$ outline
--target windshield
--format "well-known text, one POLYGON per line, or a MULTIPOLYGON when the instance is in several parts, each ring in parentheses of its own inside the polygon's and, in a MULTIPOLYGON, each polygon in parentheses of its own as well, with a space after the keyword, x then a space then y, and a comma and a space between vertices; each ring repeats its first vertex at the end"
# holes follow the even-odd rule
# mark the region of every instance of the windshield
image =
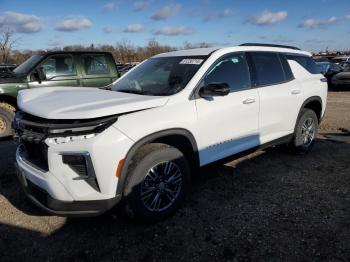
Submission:
POLYGON ((121 79, 114 84, 112 88, 113 91, 132 93, 143 95, 164 96, 175 94, 179 92, 184 88, 201 66, 206 58, 206 56, 197 56, 193 57, 164 57, 152 58, 146 61, 128 73, 121 79))
POLYGON ((334 63, 340 63, 347 60, 346 58, 333 58, 332 61, 334 63))
POLYGON ((39 55, 34 55, 32 56, 16 68, 13 72, 16 74, 27 74, 33 67, 33 66, 41 60, 43 56, 39 55))
POLYGON ((350 72, 350 64, 348 63, 349 64, 344 64, 343 68, 343 72, 350 72))
POLYGON ((329 69, 331 65, 330 63, 316 63, 316 64, 318 68, 320 73, 326 73, 329 69))

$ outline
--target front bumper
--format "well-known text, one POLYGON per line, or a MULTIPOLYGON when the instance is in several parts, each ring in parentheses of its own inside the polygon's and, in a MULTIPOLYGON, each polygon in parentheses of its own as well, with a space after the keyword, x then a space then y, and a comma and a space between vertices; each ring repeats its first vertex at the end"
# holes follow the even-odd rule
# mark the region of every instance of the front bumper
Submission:
POLYGON ((132 142, 112 126, 109 129, 93 138, 90 138, 83 141, 75 141, 62 144, 48 144, 47 156, 48 162, 48 169, 42 169, 29 159, 27 155, 22 152, 20 147, 17 149, 16 160, 20 180, 27 195, 33 202, 45 210, 56 215, 67 216, 93 216, 101 214, 114 206, 121 200, 121 196, 116 193, 119 178, 116 175, 118 163, 125 155, 132 142), (73 155, 77 153, 88 152, 91 157, 90 163, 94 170, 94 177, 98 183, 98 188, 94 187, 84 179, 79 179, 79 174, 63 161, 63 154, 73 155))
POLYGON ((96 216, 100 215, 104 213, 116 205, 120 201, 121 197, 120 194, 114 198, 102 200, 86 201, 61 201, 53 198, 46 192, 41 188, 37 186, 25 177, 22 172, 24 172, 18 167, 17 174, 20 182, 24 191, 29 199, 39 207, 47 212, 55 215, 68 217, 69 216, 75 217, 76 216, 82 217, 83 216, 96 216))
POLYGON ((331 84, 336 87, 350 88, 350 80, 337 80, 333 79, 331 84))
MULTIPOLYGON (((26 177, 35 176, 28 169, 24 168, 17 164, 17 175, 21 185, 25 193, 30 200, 38 206, 49 213, 54 214, 60 216, 96 216, 101 214, 107 211, 116 205, 121 199, 121 195, 117 195, 117 196, 113 198, 100 200, 80 201, 68 201, 58 200, 50 196, 51 195, 42 188, 38 186, 26 177)), ((17 152, 17 163, 20 163, 19 156, 17 152)))

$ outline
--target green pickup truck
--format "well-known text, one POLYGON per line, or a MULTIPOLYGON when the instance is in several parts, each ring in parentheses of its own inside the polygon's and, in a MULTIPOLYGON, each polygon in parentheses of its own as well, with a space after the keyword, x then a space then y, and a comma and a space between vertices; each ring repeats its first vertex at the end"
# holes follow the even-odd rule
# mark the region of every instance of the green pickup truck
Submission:
POLYGON ((11 135, 11 123, 15 113, 17 106, 16 98, 19 91, 24 89, 42 87, 61 86, 103 87, 110 84, 118 78, 119 74, 113 56, 107 52, 80 51, 82 52, 66 52, 60 51, 58 52, 48 52, 38 55, 34 55, 16 68, 11 72, 4 72, 0 74, 0 138, 11 135))

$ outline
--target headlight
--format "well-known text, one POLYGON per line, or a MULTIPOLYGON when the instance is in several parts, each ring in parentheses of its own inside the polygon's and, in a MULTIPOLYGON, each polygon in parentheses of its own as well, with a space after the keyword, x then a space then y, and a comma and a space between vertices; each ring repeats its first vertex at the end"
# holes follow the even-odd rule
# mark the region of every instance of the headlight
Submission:
POLYGON ((58 144, 87 139, 91 138, 109 127, 117 121, 118 117, 117 115, 93 119, 63 120, 44 119, 18 111, 13 125, 19 140, 40 143, 44 141, 51 143, 58 144))
POLYGON ((46 142, 49 144, 62 144, 70 142, 81 141, 86 140, 92 138, 96 136, 96 134, 89 134, 87 135, 75 136, 57 137, 47 138, 46 142))

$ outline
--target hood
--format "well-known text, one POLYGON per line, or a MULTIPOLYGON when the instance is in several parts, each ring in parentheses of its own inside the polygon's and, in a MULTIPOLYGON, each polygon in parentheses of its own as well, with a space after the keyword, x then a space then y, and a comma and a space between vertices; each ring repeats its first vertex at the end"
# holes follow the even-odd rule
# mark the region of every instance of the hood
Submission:
POLYGON ((339 73, 332 77, 339 80, 350 80, 350 72, 341 72, 339 73))
POLYGON ((29 90, 24 90, 19 92, 18 101, 18 105, 21 110, 30 114, 47 119, 89 119, 147 109, 162 106, 168 101, 168 97, 152 96, 148 96, 125 93, 99 89, 95 88, 71 87, 52 87, 50 88, 40 88, 29 90))
POLYGON ((26 78, 26 76, 24 75, 17 75, 12 72, 2 72, 4 73, 0 73, 0 84, 15 83, 21 83, 25 82, 26 78))

